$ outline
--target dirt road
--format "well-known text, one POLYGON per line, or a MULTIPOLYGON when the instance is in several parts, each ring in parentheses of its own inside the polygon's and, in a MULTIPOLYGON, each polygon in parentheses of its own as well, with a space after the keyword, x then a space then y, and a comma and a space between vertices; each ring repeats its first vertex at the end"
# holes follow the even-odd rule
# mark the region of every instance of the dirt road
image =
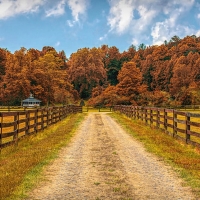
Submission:
POLYGON ((52 165, 48 167, 44 174, 45 180, 40 183, 37 188, 32 191, 28 199, 53 200, 53 199, 66 200, 99 200, 136 199, 147 200, 151 199, 160 200, 186 200, 195 199, 189 188, 182 186, 183 182, 179 179, 169 166, 164 165, 159 159, 145 151, 142 145, 130 136, 111 118, 105 113, 89 113, 85 120, 81 125, 69 146, 62 150, 58 159, 55 160, 52 165))

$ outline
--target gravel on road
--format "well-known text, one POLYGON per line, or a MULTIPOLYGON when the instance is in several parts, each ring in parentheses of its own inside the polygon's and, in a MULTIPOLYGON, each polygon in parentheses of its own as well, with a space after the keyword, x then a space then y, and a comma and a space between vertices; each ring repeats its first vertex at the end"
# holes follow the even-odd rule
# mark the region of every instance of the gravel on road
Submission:
POLYGON ((40 182, 34 190, 30 192, 28 200, 102 200, 116 200, 120 199, 127 200, 179 200, 191 200, 195 199, 189 187, 184 186, 184 183, 168 165, 164 164, 162 160, 151 154, 146 151, 141 143, 137 141, 122 129, 120 125, 115 122, 107 113, 88 113, 88 115, 80 126, 70 144, 65 148, 63 148, 58 157, 51 165, 47 167, 44 173, 44 180, 40 182))

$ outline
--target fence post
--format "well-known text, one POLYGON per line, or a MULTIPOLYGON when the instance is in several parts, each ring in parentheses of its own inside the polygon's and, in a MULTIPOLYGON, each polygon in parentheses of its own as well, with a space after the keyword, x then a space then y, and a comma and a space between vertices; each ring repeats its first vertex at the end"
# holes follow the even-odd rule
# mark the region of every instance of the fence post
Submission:
POLYGON ((62 110, 62 118, 65 118, 66 116, 66 107, 63 107, 62 110))
POLYGON ((132 115, 135 121, 136 117, 136 110, 134 105, 132 108, 132 115))
POLYGON ((173 132, 173 136, 174 138, 177 133, 177 129, 176 131, 177 125, 177 120, 176 122, 177 116, 176 110, 174 110, 173 121, 174 125, 173 132))
POLYGON ((138 119, 142 120, 142 114, 141 116, 142 112, 141 114, 141 108, 142 107, 138 106, 138 119))
POLYGON ((130 106, 130 117, 133 118, 133 106, 130 106))
POLYGON ((61 108, 63 107, 59 108, 59 116, 60 122, 63 118, 62 119, 63 115, 63 108, 61 108))
POLYGON ((172 111, 173 122, 172 120, 173 129, 172 134, 174 138, 174 126, 175 128, 174 119, 174 108, 172 111))
POLYGON ((142 122, 143 120, 143 107, 140 107, 140 114, 141 112, 140 116, 142 122))
POLYGON ((59 121, 61 121, 61 108, 59 108, 59 121))
POLYGON ((47 121, 46 123, 47 127, 46 125, 47 128, 50 123, 49 122, 50 118, 49 120, 50 111, 48 107, 46 112, 48 113, 46 113, 47 117, 47 121))
POLYGON ((150 127, 153 123, 153 111, 150 107, 150 127))
POLYGON ((59 116, 60 114, 60 120, 64 119, 63 118, 63 107, 60 107, 59 112, 60 110, 59 116))
POLYGON ((167 113, 164 108, 164 128, 166 132, 167 130, 167 113))
POLYGON ((38 110, 37 108, 34 114, 35 116, 34 122, 35 124, 34 130, 37 134, 38 128, 38 110))
POLYGON ((128 106, 129 110, 128 108, 128 117, 131 118, 131 110, 132 110, 131 106, 128 106))
POLYGON ((53 124, 55 120, 54 115, 55 117, 54 108, 52 108, 51 113, 51 124, 53 124))
POLYGON ((156 122, 157 124, 156 125, 158 129, 160 126, 160 112, 158 108, 157 110, 156 116, 157 118, 156 122))
POLYGON ((139 119, 139 110, 138 106, 136 107, 137 113, 137 119, 139 119))
POLYGON ((41 129, 44 130, 44 113, 45 109, 40 109, 41 115, 41 129))
POLYGON ((186 142, 187 144, 190 139, 190 134, 188 134, 188 131, 190 131, 190 122, 189 124, 190 120, 190 117, 188 113, 186 113, 186 142))
POLYGON ((147 121, 148 115, 147 117, 148 111, 146 107, 144 108, 145 116, 145 120, 146 126, 148 123, 148 119, 147 121))
POLYGON ((17 121, 17 115, 14 115, 14 124, 13 129, 14 133, 13 138, 14 143, 17 144, 18 135, 17 134, 17 123, 18 119, 17 121))
POLYGON ((0 132, 0 152, 1 154, 2 144, 2 129, 3 117, 2 113, 0 113, 1 119, 0 132))
POLYGON ((26 120, 27 118, 26 123, 26 129, 25 134, 26 136, 29 132, 29 118, 30 114, 29 111, 26 111, 26 115, 25 113, 26 117, 26 120))

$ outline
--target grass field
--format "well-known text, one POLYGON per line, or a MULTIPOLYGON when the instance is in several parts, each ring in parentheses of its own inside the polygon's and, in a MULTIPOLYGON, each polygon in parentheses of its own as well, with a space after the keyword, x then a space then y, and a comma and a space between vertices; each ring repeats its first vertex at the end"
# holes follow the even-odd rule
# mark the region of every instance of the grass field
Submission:
POLYGON ((121 124, 124 129, 128 132, 135 138, 144 144, 145 148, 150 152, 158 156, 165 162, 169 164, 173 167, 180 177, 181 177, 185 180, 187 185, 191 187, 197 196, 197 199, 200 199, 200 150, 176 140, 170 136, 164 133, 160 130, 152 127, 146 126, 143 121, 138 120, 134 120, 127 117, 123 115, 117 113, 113 113, 109 115, 111 115, 117 122, 121 124))
POLYGON ((27 137, 22 140, 18 141, 18 146, 10 146, 2 149, 0 156, 0 199, 5 200, 14 200, 21 199, 25 198, 27 191, 36 184, 40 174, 44 166, 51 162, 51 160, 55 158, 59 150, 64 146, 69 143, 70 139, 73 135, 79 123, 83 120, 84 116, 83 114, 75 114, 77 115, 72 115, 40 132, 31 136, 27 137))
MULTIPOLYGON (((25 198, 27 191, 36 184, 43 167, 48 164, 51 160, 55 158, 59 150, 69 142, 75 131, 78 125, 83 119, 86 113, 82 114, 71 115, 62 121, 38 133, 19 141, 18 146, 10 146, 3 149, 0 155, 0 199, 16 200, 25 198)), ((143 121, 130 119, 122 115, 115 113, 111 113, 111 116, 115 118, 129 133, 142 142, 149 151, 159 156, 166 162, 173 166, 181 177, 185 179, 188 185, 191 186, 200 199, 200 153, 199 149, 194 148, 174 139, 160 130, 145 125, 143 121)), ((3 119, 8 122, 14 120, 7 118, 3 119)), ((197 119, 193 119, 195 121, 199 121, 197 119)), ((93 112, 98 111, 94 109, 93 112)))

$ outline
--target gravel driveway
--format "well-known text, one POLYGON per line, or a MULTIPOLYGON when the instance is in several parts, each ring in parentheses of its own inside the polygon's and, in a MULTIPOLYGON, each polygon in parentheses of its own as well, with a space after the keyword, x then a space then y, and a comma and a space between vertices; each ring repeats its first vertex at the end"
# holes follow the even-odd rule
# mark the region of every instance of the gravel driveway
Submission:
POLYGON ((190 188, 183 186, 183 182, 177 176, 170 167, 165 165, 161 160, 147 152, 140 143, 136 141, 121 128, 110 116, 105 113, 89 113, 79 128, 71 143, 61 151, 58 158, 46 170, 44 174, 44 181, 38 184, 37 188, 32 191, 27 199, 36 200, 36 199, 43 200, 95 200, 106 199, 111 200, 124 199, 128 200, 132 199, 137 200, 137 199, 146 200, 152 199, 159 200, 186 200, 195 199, 191 192, 190 188))

